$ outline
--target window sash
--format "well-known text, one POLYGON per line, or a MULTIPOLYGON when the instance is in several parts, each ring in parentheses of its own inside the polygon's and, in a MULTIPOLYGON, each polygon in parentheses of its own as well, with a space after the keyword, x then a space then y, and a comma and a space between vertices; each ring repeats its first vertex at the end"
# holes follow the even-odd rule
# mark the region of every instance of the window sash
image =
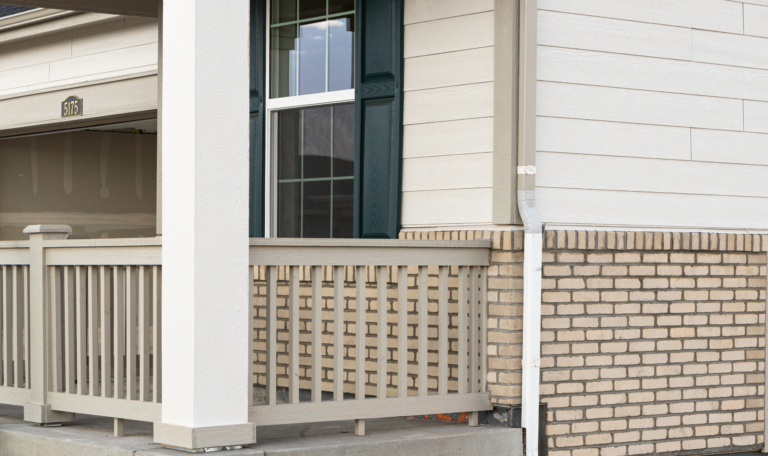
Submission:
MULTIPOLYGON (((278 213, 278 162, 273 144, 273 138, 277 138, 272 113, 276 111, 344 103, 355 102, 355 89, 344 90, 305 95, 299 95, 290 97, 271 98, 271 65, 272 61, 271 50, 271 31, 273 27, 289 24, 271 24, 271 0, 266 0, 266 15, 267 31, 265 39, 266 53, 265 108, 265 186, 264 190, 265 200, 265 238, 278 238, 278 213)), ((352 14, 356 12, 346 12, 323 17, 330 18, 352 14)), ((293 23, 298 23, 318 20, 314 18, 305 20, 293 21, 293 23)))

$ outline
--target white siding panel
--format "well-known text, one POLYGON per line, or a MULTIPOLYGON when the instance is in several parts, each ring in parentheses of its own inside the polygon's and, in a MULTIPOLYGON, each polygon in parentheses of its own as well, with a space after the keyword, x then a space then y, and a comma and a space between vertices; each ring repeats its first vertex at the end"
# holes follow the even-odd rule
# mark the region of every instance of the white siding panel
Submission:
POLYGON ((493 118, 480 118, 454 121, 410 125, 404 126, 403 154, 404 158, 410 158, 491 152, 493 151, 493 132, 494 125, 493 118))
POLYGON ((768 37, 768 7, 758 6, 748 4, 744 4, 744 33, 747 35, 751 35, 764 37, 768 37))
POLYGON ((623 89, 545 82, 538 82, 537 87, 537 114, 543 116, 612 121, 673 126, 707 128, 742 131, 743 125, 743 101, 739 100, 623 89))
POLYGON ((479 188, 492 188, 493 182, 493 175, 492 171, 493 159, 493 153, 481 153, 483 154, 454 155, 406 159, 403 162, 403 192, 416 191, 479 188))
POLYGON ((768 166, 754 166, 730 164, 683 161, 663 161, 633 158, 589 156, 553 153, 537 153, 537 184, 542 187, 643 192, 678 194, 690 194, 732 196, 768 197, 768 166))
POLYGON ((100 53, 118 49, 144 45, 158 42, 158 26, 156 21, 146 21, 148 20, 137 21, 136 18, 130 18, 125 20, 125 27, 107 32, 74 38, 72 44, 72 50, 73 56, 80 56, 100 53))
POLYGON ((483 83, 444 88, 408 92, 404 93, 404 125, 464 119, 488 117, 493 116, 493 83, 483 83))
POLYGON ((735 33, 742 33, 742 7, 741 3, 722 0, 539 0, 538 5, 540 9, 583 14, 593 16, 605 17, 652 23, 735 33))
POLYGON ((494 12, 482 13, 421 23, 405 26, 404 37, 404 57, 408 58, 423 55, 435 54, 490 46, 494 46, 494 12))
POLYGON ((409 24, 429 21, 490 11, 494 11, 494 0, 405 0, 404 5, 404 24, 409 24))
POLYGON ((741 1, 741 2, 746 4, 750 4, 759 5, 768 6, 768 0, 738 0, 741 1))
POLYGON ((540 10, 538 16, 538 44, 543 45, 658 57, 691 60, 691 31, 683 28, 612 19, 540 10))
POLYGON ((133 77, 141 77, 154 74, 157 74, 157 64, 103 73, 91 74, 74 78, 58 80, 44 83, 31 85, 26 88, 30 91, 40 90, 78 84, 86 85, 100 81, 118 79, 129 79, 133 77))
POLYGON ((404 192, 402 205, 402 225, 405 227, 480 224, 490 224, 492 220, 492 189, 483 189, 442 190, 418 192, 404 192))
POLYGON ((79 57, 51 63, 51 80, 57 80, 73 78, 87 75, 110 72, 156 64, 158 53, 158 47, 156 43, 79 57))
POLYGON ((768 103, 752 101, 744 101, 744 130, 750 132, 768 133, 768 103))
POLYGON ((757 198, 701 195, 674 195, 659 193, 644 193, 543 188, 537 188, 537 203, 543 222, 548 223, 583 224, 610 226, 627 226, 752 229, 764 229, 768 224, 768 198, 757 198))
POLYGON ((538 54, 538 76, 539 80, 667 92, 733 98, 751 99, 768 101, 768 70, 728 67, 719 65, 588 51, 545 47, 540 47, 538 54))
POLYGON ((494 47, 481 48, 405 59, 405 69, 404 90, 409 91, 468 84, 494 81, 494 47))
POLYGON ((10 89, 28 86, 32 84, 45 82, 48 81, 49 69, 49 64, 43 64, 20 68, 0 72, 0 90, 10 89))
MULTIPOLYGON (((758 165, 768 165, 768 134, 743 132, 734 132, 692 129, 692 143, 693 159, 699 161, 706 161, 726 163, 738 163, 758 165)), ((768 179, 759 185, 768 188, 768 179)))
POLYGON ((764 38, 705 31, 693 30, 693 61, 757 68, 768 69, 768 38, 764 38))
POLYGON ((539 151, 615 156, 686 160, 690 158, 690 129, 686 128, 584 120, 538 117, 537 122, 537 147, 539 151))
POLYGON ((51 37, 45 37, 19 43, 7 45, 0 48, 0 67, 3 71, 47 63, 52 61, 66 59, 71 57, 71 40, 60 40, 60 37, 55 37, 56 41, 52 41, 51 37))

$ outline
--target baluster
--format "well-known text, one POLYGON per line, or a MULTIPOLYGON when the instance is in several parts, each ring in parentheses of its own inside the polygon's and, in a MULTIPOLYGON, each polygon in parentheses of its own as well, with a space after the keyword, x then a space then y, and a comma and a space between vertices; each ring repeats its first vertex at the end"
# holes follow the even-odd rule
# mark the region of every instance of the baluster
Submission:
POLYGON ((62 268, 64 276, 64 304, 63 308, 64 318, 64 350, 65 386, 64 391, 71 394, 75 393, 76 346, 75 321, 76 286, 75 281, 74 267, 66 266, 62 268))
POLYGON ((144 401, 150 401, 149 379, 150 353, 150 345, 151 303, 152 299, 151 288, 151 267, 140 266, 139 275, 139 316, 139 372, 139 400, 144 401))
POLYGON ((113 316, 114 328, 114 389, 114 398, 124 398, 125 380, 124 381, 125 370, 124 366, 125 350, 125 320, 126 274, 125 267, 116 265, 113 269, 113 278, 114 312, 113 316))
POLYGON ((419 278, 418 289, 419 302, 418 319, 418 371, 419 369, 418 377, 419 381, 418 386, 418 392, 419 396, 428 396, 428 266, 419 266, 419 278))
POLYGON ((288 323, 289 329, 289 403, 294 404, 299 403, 299 303, 299 288, 300 282, 298 266, 291 266, 289 272, 289 319, 288 323))
POLYGON ((387 398, 387 357, 388 353, 387 316, 387 268, 384 266, 377 266, 377 310, 378 320, 377 324, 378 338, 377 377, 377 398, 382 399, 387 398))
POLYGON ((62 317, 62 285, 61 268, 52 265, 49 269, 51 278, 51 289, 50 304, 52 308, 51 315, 51 348, 52 352, 51 387, 54 392, 59 392, 63 390, 62 373, 62 331, 61 327, 62 317))
POLYGON ((139 291, 139 269, 135 266, 130 266, 126 268, 126 316, 125 329, 126 333, 125 340, 126 347, 125 351, 126 377, 126 398, 130 400, 136 400, 138 392, 137 377, 137 347, 138 343, 137 339, 138 319, 139 291))
POLYGON ((469 393, 476 393, 478 390, 478 278, 479 272, 477 266, 471 268, 470 283, 470 316, 469 320, 470 330, 469 338, 470 358, 470 382, 469 393))
POLYGON ((487 267, 481 267, 480 298, 480 383, 480 392, 487 392, 487 348, 488 344, 487 339, 488 329, 487 325, 488 321, 488 300, 487 284, 488 280, 487 275, 487 267))
POLYGON ((448 280, 449 266, 440 266, 439 270, 438 289, 438 321, 439 341, 438 366, 439 378, 438 380, 439 394, 444 395, 448 394, 448 374, 449 370, 448 359, 448 348, 449 344, 448 335, 449 327, 448 304, 448 280))
POLYGON ((101 391, 103 397, 112 397, 112 380, 111 376, 112 370, 112 333, 111 329, 112 325, 111 282, 111 268, 108 266, 99 266, 101 318, 101 391))
POLYGON ((467 392, 467 330, 468 326, 467 321, 467 285, 468 267, 462 266, 459 270, 458 310, 458 339, 458 393, 463 394, 467 392))
POLYGON ((88 266, 88 340, 89 362, 89 395, 96 396, 100 394, 99 389, 99 317, 100 313, 99 309, 99 267, 88 266))
POLYGON ((86 354, 87 347, 86 340, 88 329, 86 322, 88 299, 87 269, 82 266, 75 266, 75 305, 76 343, 77 360, 76 364, 77 388, 77 394, 87 394, 85 387, 88 378, 87 353, 86 354))
POLYGON ((13 311, 12 307, 13 297, 12 271, 11 270, 12 266, 3 266, 0 272, 0 280, 3 284, 1 300, 2 299, 3 326, 2 330, 3 344, 3 358, 5 362, 3 368, 4 386, 9 387, 13 385, 13 342, 13 311))
POLYGON ((408 355, 407 345, 408 329, 408 270, 407 266, 398 266, 397 272, 398 274, 398 397, 407 397, 408 393, 408 379, 407 375, 408 355))
POLYGON ((23 295, 24 317, 24 357, 25 361, 24 365, 25 373, 25 389, 31 389, 31 366, 30 362, 31 358, 30 349, 30 279, 30 266, 23 266, 23 295))
POLYGON ((333 358, 334 380, 334 401, 343 401, 343 385, 344 381, 343 364, 344 357, 343 350, 344 320, 344 266, 334 266, 333 270, 334 278, 334 343, 333 358))
POLYGON ((24 372, 24 345, 23 341, 24 331, 24 279, 23 266, 13 266, 13 339, 14 351, 13 355, 14 373, 14 387, 21 388, 23 384, 24 372))
POLYGON ((313 402, 322 402, 322 266, 314 266, 311 271, 312 291, 312 362, 311 366, 312 376, 311 393, 313 402))
POLYGON ((2 366, 4 382, 4 386, 8 387, 13 385, 12 352, 13 354, 12 339, 12 322, 13 318, 12 311, 12 296, 13 288, 11 280, 11 266, 3 266, 0 269, 0 282, 2 282, 2 292, 0 292, 0 300, 2 300, 2 327, 3 351, 2 356, 4 363, 2 366))
POLYGON ((355 377, 356 379, 356 390, 355 397, 359 400, 365 399, 366 389, 366 375, 365 371, 366 351, 366 336, 367 332, 366 315, 367 310, 366 289, 366 266, 357 266, 355 275, 356 283, 356 369, 355 377))
POLYGON ((267 405, 276 405, 277 401, 276 391, 277 385, 277 283, 277 267, 273 266, 269 266, 267 270, 267 405))
POLYGON ((153 401, 157 403, 162 402, 162 270, 161 266, 153 266, 152 271, 152 305, 153 339, 152 343, 153 353, 153 390, 153 401))

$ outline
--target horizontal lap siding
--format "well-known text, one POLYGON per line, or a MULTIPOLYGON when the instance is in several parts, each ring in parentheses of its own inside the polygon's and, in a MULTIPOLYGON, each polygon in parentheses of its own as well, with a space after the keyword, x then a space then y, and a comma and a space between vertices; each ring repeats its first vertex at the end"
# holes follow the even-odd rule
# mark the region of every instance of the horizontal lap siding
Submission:
POLYGON ((491 223, 493 128, 494 32, 494 2, 490 0, 468 2, 460 0, 405 0, 405 54, 402 224, 404 228, 452 225, 479 225, 491 223))
POLYGON ((765 229, 768 225, 768 194, 761 189, 768 176, 768 28, 768 8, 759 0, 742 3, 723 0, 636 1, 630 0, 539 0, 537 133, 539 205, 544 223, 634 226, 765 229))
POLYGON ((744 4, 744 31, 746 35, 751 35, 755 36, 768 37, 768 6, 759 6, 748 4, 744 4))
POLYGON ((108 78, 125 77, 138 73, 155 72, 157 68, 157 51, 158 34, 157 21, 137 18, 114 18, 85 27, 10 43, 0 46, 0 95, 19 93, 53 88, 64 85, 86 83, 108 78))

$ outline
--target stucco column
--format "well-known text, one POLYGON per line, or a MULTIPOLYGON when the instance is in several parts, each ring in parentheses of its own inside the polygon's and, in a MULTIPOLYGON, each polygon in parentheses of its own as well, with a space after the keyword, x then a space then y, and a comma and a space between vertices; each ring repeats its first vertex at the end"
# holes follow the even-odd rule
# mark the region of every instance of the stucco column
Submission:
POLYGON ((163 15, 163 100, 162 104, 163 242, 163 308, 162 331, 163 403, 162 422, 155 425, 155 441, 164 445, 189 449, 241 445, 255 442, 255 427, 248 422, 251 389, 249 295, 246 281, 248 272, 249 159, 248 144, 249 120, 249 0, 164 0, 163 15))

